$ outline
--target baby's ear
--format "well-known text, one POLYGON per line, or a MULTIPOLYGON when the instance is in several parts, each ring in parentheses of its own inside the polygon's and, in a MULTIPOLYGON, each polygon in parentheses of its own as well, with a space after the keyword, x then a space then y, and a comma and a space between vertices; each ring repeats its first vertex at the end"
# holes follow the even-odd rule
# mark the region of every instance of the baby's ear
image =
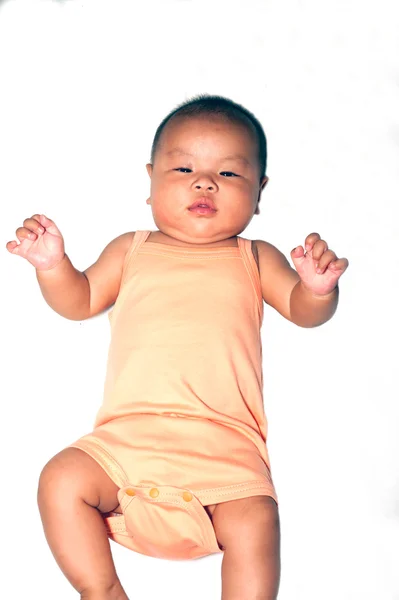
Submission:
POLYGON ((270 179, 266 176, 264 176, 261 181, 260 188, 261 192, 265 188, 269 180, 270 179))
POLYGON ((152 174, 153 166, 151 163, 147 163, 149 164, 146 164, 146 169, 149 176, 151 179, 152 174))

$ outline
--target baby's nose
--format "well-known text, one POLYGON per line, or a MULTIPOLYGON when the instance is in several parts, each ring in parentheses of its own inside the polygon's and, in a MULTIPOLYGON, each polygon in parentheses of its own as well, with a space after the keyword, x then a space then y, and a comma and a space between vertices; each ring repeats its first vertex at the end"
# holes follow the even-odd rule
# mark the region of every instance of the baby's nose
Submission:
POLYGON ((204 185, 196 184, 196 189, 203 189, 212 190, 214 189, 214 185, 210 184, 208 185, 204 185))
POLYGON ((198 175, 198 176, 194 181, 194 186, 196 190, 204 189, 212 191, 214 191, 217 189, 217 185, 215 181, 211 175, 207 173, 205 173, 198 175))

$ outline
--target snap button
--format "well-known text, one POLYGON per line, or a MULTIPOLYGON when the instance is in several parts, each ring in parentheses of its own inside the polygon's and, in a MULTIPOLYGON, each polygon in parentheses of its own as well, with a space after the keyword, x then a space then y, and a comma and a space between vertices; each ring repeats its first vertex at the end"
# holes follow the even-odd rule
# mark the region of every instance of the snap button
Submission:
POLYGON ((191 501, 193 497, 191 493, 189 492, 183 492, 183 498, 186 502, 190 502, 191 501))
POLYGON ((136 494, 134 490, 130 488, 129 488, 127 489, 126 490, 126 494, 130 496, 135 496, 135 494, 136 494))
POLYGON ((149 495, 153 498, 154 498, 158 497, 159 493, 159 490, 157 488, 153 488, 149 491, 149 495))

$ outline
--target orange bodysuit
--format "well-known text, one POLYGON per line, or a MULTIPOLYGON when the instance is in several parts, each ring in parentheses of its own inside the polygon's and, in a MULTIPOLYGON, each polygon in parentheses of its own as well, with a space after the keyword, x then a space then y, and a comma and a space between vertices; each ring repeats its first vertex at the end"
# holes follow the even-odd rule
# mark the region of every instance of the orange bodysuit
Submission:
POLYGON ((238 247, 181 247, 146 241, 151 231, 137 231, 125 259, 119 295, 110 313, 111 335, 103 403, 97 415, 93 432, 81 438, 70 446, 82 449, 97 461, 119 488, 118 497, 122 512, 119 516, 104 516, 108 536, 116 542, 145 555, 170 559, 191 559, 222 551, 217 541, 211 520, 203 506, 258 495, 271 496, 278 502, 272 479, 266 442, 267 424, 263 403, 262 349, 260 333, 263 317, 263 302, 258 268, 252 253, 250 240, 237 236, 238 247))

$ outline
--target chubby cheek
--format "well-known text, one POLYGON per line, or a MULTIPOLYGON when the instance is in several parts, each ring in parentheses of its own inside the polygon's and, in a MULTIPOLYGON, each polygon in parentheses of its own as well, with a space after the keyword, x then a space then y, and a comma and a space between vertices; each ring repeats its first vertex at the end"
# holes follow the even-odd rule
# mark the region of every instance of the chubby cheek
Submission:
POLYGON ((165 223, 174 222, 180 217, 185 216, 186 209, 190 202, 187 193, 176 186, 172 189, 166 186, 164 187, 158 186, 152 188, 151 194, 152 198, 152 209, 154 218, 158 219, 165 223))
POLYGON ((152 210, 154 219, 158 227, 161 225, 173 225, 178 220, 181 215, 182 211, 178 209, 175 202, 171 201, 165 197, 160 200, 159 199, 155 202, 153 202, 152 210))
POLYGON ((152 198, 152 205, 151 207, 154 220, 157 226, 159 227, 159 224, 164 222, 165 218, 165 214, 167 214, 167 211, 165 211, 165 208, 162 202, 158 201, 154 201, 154 198, 152 198))
POLYGON ((233 198, 230 198, 228 205, 229 211, 235 218, 240 219, 244 219, 251 216, 255 208, 255 200, 248 195, 238 195, 233 198))

